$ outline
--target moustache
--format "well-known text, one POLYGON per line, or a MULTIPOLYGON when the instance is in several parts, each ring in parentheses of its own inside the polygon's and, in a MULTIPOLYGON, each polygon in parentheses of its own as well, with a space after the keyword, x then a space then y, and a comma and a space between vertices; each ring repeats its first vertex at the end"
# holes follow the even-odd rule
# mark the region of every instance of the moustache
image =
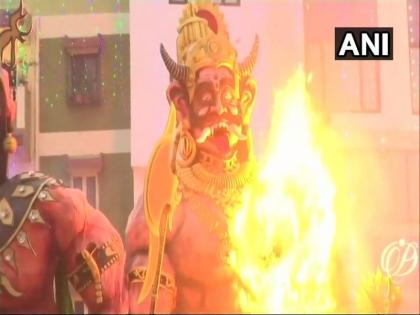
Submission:
POLYGON ((239 115, 233 115, 229 113, 224 113, 220 115, 216 113, 209 113, 206 115, 201 117, 195 114, 192 116, 191 123, 194 127, 200 127, 200 128, 204 127, 211 126, 222 121, 224 121, 238 125, 242 125, 243 121, 241 116, 239 115))

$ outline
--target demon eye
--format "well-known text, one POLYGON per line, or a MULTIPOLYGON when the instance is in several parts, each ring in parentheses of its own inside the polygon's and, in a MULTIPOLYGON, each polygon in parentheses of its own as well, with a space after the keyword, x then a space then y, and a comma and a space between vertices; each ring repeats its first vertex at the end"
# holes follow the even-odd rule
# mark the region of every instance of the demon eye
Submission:
POLYGON ((207 104, 211 105, 213 98, 212 94, 208 92, 209 93, 204 93, 201 98, 202 105, 203 104, 207 104))
POLYGON ((199 116, 203 116, 209 112, 210 108, 210 107, 214 105, 215 101, 215 94, 212 88, 212 87, 207 84, 204 84, 200 85, 197 91, 194 104, 194 110, 199 116))
POLYGON ((203 107, 197 110, 199 111, 197 112, 198 116, 203 116, 207 114, 209 110, 209 107, 203 107))
POLYGON ((210 92, 206 92, 201 95, 199 105, 197 109, 197 113, 199 116, 203 116, 207 114, 214 102, 214 95, 210 92))

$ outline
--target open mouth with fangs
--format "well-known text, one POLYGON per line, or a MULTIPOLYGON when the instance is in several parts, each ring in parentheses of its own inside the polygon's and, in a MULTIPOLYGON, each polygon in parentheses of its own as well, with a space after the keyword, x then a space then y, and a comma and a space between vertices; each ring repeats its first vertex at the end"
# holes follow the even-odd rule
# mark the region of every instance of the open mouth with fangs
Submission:
POLYGON ((242 126, 232 123, 221 121, 205 127, 201 129, 195 127, 195 132, 194 132, 197 143, 202 146, 203 149, 207 149, 213 153, 219 154, 223 156, 228 156, 232 148, 237 144, 238 140, 245 140, 246 136, 242 132, 242 126))

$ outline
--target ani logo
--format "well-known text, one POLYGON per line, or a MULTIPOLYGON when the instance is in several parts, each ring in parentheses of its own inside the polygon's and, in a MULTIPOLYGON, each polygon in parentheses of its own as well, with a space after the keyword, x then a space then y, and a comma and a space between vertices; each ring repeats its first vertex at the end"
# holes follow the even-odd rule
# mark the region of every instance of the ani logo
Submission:
POLYGON ((419 259, 419 244, 415 242, 407 242, 403 239, 399 239, 401 240, 392 242, 385 247, 381 255, 381 267, 384 272, 390 276, 395 277, 402 277, 406 276, 410 274, 415 270, 418 265, 419 259))
POLYGON ((354 28, 349 28, 337 27, 335 30, 335 60, 393 60, 393 28, 386 27, 378 28, 362 28, 358 27, 354 28))

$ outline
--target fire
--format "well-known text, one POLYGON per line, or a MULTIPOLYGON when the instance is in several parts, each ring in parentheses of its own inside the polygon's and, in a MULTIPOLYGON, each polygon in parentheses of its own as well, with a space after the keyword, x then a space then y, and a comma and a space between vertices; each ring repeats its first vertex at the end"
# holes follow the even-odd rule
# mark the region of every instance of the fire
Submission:
POLYGON ((276 93, 267 153, 260 166, 257 181, 244 192, 242 208, 238 210, 229 225, 229 231, 232 243, 229 262, 239 277, 241 284, 238 290, 238 301, 244 313, 330 313, 335 311, 337 302, 334 296, 331 278, 334 242, 336 233, 336 215, 334 204, 336 189, 332 174, 332 169, 324 160, 321 148, 325 147, 330 139, 324 135, 322 124, 311 107, 305 84, 309 79, 300 68, 289 82, 286 88, 276 93))

